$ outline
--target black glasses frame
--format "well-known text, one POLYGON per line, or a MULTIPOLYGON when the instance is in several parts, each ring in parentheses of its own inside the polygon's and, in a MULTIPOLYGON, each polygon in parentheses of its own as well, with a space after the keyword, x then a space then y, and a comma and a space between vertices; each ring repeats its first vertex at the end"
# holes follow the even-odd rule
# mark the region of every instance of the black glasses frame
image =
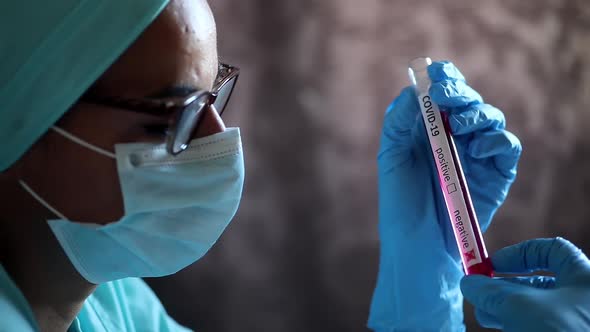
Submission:
POLYGON ((239 77, 239 68, 226 64, 220 63, 217 76, 211 90, 197 90, 185 96, 177 97, 131 98, 119 97, 100 97, 88 94, 84 95, 81 100, 87 102, 162 117, 172 117, 166 135, 166 148, 168 153, 176 156, 188 148, 191 138, 200 121, 203 110, 212 107, 221 117, 227 105, 239 77), (220 95, 226 97, 221 100, 217 100, 220 95))

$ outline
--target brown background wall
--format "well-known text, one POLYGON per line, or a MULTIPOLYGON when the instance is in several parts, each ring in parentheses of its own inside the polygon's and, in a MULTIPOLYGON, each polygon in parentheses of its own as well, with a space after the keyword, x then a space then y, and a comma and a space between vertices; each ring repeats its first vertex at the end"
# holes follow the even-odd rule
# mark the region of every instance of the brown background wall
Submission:
MULTIPOLYGON (((226 121, 242 128, 246 157, 247 176, 243 201, 237 216, 220 241, 204 259, 175 276, 150 281, 171 314, 183 324, 202 331, 364 331, 378 264, 376 169, 375 161, 382 116, 389 101, 407 84, 406 64, 413 56, 424 55, 454 61, 487 101, 504 110, 510 130, 522 139, 524 150, 518 178, 508 199, 486 235, 490 251, 527 238, 561 235, 590 251, 590 2, 586 0, 455 0, 437 1, 415 0, 308 0, 288 1, 266 0, 211 0, 218 24, 221 58, 243 68, 238 89, 228 109, 226 121)), ((469 312, 467 318, 470 331, 480 331, 469 312)))

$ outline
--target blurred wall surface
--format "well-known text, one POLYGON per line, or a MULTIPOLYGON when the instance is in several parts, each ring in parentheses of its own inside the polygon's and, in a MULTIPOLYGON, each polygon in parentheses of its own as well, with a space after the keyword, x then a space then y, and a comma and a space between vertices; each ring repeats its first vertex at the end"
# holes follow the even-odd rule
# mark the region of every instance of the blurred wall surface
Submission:
MULTIPOLYGON (((242 68, 239 86, 225 114, 227 123, 242 128, 247 174, 244 196, 238 215, 207 257, 172 277, 148 280, 172 315, 183 324, 200 331, 364 331, 378 266, 376 155, 383 113, 388 104, 407 83, 407 60, 420 55, 453 60, 485 99, 505 112, 509 129, 521 138, 524 149, 517 181, 486 235, 489 251, 529 238, 561 235, 590 251, 590 0, 308 0, 288 1, 266 0, 211 0, 218 25, 219 50, 223 60, 242 68)), ((467 306, 466 320, 470 331, 481 331, 467 306)))

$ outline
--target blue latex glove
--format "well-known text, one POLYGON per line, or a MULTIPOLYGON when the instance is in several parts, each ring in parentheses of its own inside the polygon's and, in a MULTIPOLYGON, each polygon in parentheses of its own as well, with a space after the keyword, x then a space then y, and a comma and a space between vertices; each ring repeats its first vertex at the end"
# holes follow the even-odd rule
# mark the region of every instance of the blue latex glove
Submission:
POLYGON ((573 244, 562 238, 532 240, 502 249, 493 256, 492 261, 496 271, 506 273, 528 273, 541 270, 553 272, 557 277, 540 276, 505 278, 491 278, 479 276, 466 277, 460 285, 467 300, 476 307, 476 317, 482 326, 501 329, 508 332, 519 331, 551 332, 556 331, 590 331, 590 263, 587 257, 573 244))
MULTIPOLYGON (((380 268, 372 303, 368 326, 375 331, 460 331, 464 329, 463 321, 462 300, 459 283, 463 273, 457 248, 440 190, 431 152, 416 96, 412 88, 405 88, 386 111, 378 159, 379 181, 379 228, 381 243, 380 268)), ((483 231, 487 228, 494 213, 506 197, 508 190, 516 175, 516 167, 521 151, 520 141, 514 136, 505 130, 505 120, 501 111, 483 102, 481 96, 466 84, 464 77, 451 62, 435 62, 427 69, 433 82, 430 91, 433 100, 450 113, 450 123, 478 217, 483 231)))

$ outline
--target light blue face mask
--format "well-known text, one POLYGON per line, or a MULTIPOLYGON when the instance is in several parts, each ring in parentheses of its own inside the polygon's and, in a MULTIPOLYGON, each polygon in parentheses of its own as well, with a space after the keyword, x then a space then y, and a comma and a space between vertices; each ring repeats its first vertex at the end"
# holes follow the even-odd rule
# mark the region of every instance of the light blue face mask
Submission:
POLYGON ((174 157, 166 153, 165 145, 141 143, 116 145, 114 154, 94 146, 58 128, 52 128, 68 139, 100 153, 116 159, 124 204, 124 216, 118 221, 104 226, 70 221, 36 194, 21 180, 22 186, 39 201, 62 219, 48 221, 50 227, 76 269, 89 282, 97 284, 127 277, 156 277, 172 274, 201 258, 217 240, 236 212, 241 196, 244 177, 244 166, 239 128, 230 128, 221 133, 192 141, 186 151, 174 157))

